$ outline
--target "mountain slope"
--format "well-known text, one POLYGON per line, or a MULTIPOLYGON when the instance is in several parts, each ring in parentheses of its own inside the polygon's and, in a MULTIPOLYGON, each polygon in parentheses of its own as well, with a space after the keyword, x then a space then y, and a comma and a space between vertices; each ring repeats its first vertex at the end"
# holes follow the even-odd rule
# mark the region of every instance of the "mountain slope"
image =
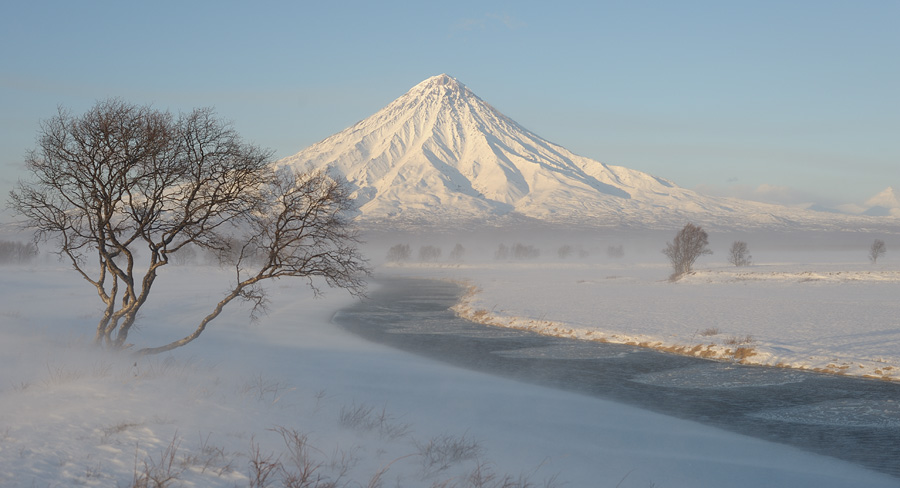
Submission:
POLYGON ((884 190, 869 199, 865 203, 866 209, 863 214, 873 216, 900 216, 900 200, 896 195, 892 187, 889 186, 884 190))
POLYGON ((347 179, 358 202, 361 223, 399 227, 424 225, 441 226, 500 225, 526 221, 565 225, 653 227, 678 227, 689 221, 728 227, 793 226, 800 220, 822 220, 821 215, 732 199, 706 197, 649 174, 581 157, 545 140, 506 117, 452 77, 444 74, 426 79, 381 110, 349 128, 277 163, 303 170, 324 168, 347 179))

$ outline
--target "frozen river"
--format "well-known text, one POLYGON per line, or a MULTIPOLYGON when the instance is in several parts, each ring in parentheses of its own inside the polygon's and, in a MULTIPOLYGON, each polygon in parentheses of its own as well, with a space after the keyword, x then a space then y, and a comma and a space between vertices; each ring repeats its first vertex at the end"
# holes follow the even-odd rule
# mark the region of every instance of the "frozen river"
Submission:
POLYGON ((518 330, 487 326, 460 319, 449 309, 457 301, 463 290, 455 284, 433 280, 395 278, 382 280, 382 287, 371 293, 370 299, 335 315, 335 323, 372 341, 463 367, 599 397, 789 445, 853 462, 900 478, 900 384, 850 378, 775 368, 751 367, 674 355, 629 346, 549 337, 518 330))

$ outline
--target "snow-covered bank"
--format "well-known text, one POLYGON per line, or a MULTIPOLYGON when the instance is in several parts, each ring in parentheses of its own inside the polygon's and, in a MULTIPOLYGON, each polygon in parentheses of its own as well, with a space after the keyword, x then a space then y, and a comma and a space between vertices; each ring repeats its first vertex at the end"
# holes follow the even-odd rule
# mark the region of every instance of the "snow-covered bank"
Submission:
MULTIPOLYGON (((316 301, 300 282, 281 281, 272 286, 272 311, 257 324, 249 324, 245 310, 236 307, 216 321, 199 340, 166 356, 140 359, 104 354, 87 347, 99 305, 88 287, 68 268, 3 268, 0 303, 0 486, 132 486, 136 473, 178 474, 170 486, 252 486, 254 461, 276 460, 291 467, 291 454, 284 440, 306 439, 304 454, 324 482, 337 480, 337 486, 495 486, 508 474, 539 486, 556 476, 556 486, 688 487, 705 486, 757 487, 762 486, 896 486, 897 480, 854 465, 609 402, 465 371, 365 342, 334 327, 329 320, 334 311, 353 301, 336 290, 316 301), (492 472, 494 482, 483 481, 492 472)), ((132 340, 149 346, 184 334, 213 303, 230 274, 215 268, 189 267, 166 270, 132 340)), ((482 276, 506 281, 524 277, 513 272, 484 269, 482 276)))
POLYGON ((445 268, 437 273, 468 283, 471 291, 456 309, 462 316, 487 324, 531 330, 548 335, 640 345, 695 356, 739 361, 743 363, 796 368, 889 380, 900 379, 900 267, 836 263, 801 264, 771 263, 742 268, 719 266, 704 267, 672 284, 665 279, 667 269, 661 265, 640 265, 540 263, 503 263, 466 268, 445 268))

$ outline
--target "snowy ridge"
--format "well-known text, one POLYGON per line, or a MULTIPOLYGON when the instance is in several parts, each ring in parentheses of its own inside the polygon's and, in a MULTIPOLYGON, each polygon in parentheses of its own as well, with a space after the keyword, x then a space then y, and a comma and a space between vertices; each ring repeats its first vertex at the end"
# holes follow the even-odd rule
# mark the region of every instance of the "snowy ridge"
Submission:
POLYGON ((860 220, 734 199, 709 197, 679 187, 670 181, 624 167, 609 165, 574 154, 562 147, 545 140, 505 116, 452 77, 444 74, 426 79, 376 113, 351 127, 276 163, 304 170, 323 168, 349 181, 359 207, 359 222, 379 225, 387 223, 394 227, 429 225, 443 227, 468 226, 474 222, 496 225, 530 222, 560 225, 668 228, 681 226, 687 220, 715 227, 747 228, 768 227, 790 228, 852 225, 860 220))

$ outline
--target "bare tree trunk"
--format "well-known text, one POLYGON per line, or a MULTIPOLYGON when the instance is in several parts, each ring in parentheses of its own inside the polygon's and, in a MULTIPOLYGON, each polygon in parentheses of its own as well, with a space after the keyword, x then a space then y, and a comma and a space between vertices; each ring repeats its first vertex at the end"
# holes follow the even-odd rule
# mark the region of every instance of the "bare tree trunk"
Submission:
POLYGON ((142 356, 158 354, 169 351, 187 344, 200 336, 210 322, 220 315, 226 305, 234 299, 240 296, 245 285, 239 284, 233 291, 217 304, 214 310, 202 320, 193 333, 181 339, 159 347, 144 348, 137 351, 135 353, 142 356))

